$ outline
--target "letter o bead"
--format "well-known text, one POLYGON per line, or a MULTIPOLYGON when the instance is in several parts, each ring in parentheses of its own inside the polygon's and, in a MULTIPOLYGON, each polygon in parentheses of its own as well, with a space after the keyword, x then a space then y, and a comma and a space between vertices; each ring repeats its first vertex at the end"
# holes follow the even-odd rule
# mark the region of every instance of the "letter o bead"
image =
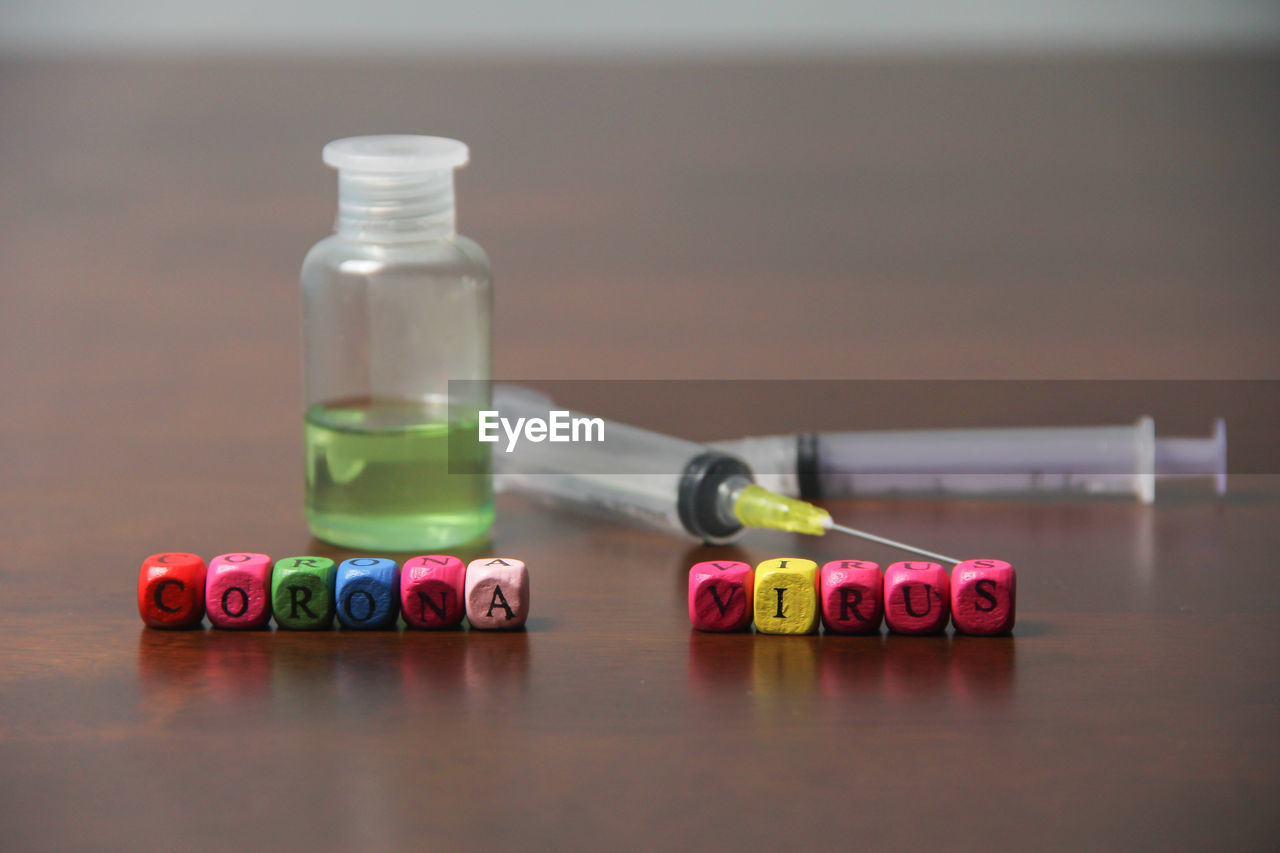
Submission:
POLYGON ((447 555, 423 555, 406 560, 401 571, 400 580, 401 611, 407 625, 415 628, 430 629, 453 628, 459 626, 465 613, 464 601, 466 566, 459 558, 447 555))
POLYGON ((529 612, 529 582, 527 568, 522 561, 510 558, 488 557, 471 561, 467 566, 464 593, 467 619, 474 629, 515 629, 524 626, 529 612))
POLYGON ((346 629, 382 629, 394 626, 399 612, 399 585, 398 566, 395 561, 384 558, 363 557, 344 560, 337 569, 335 588, 335 603, 338 620, 346 629))
POLYGON ((896 562, 887 567, 884 578, 885 619, 891 631, 902 634, 934 634, 944 631, 950 616, 950 587, 948 575, 940 564, 929 562, 896 562))
POLYGON ((216 629, 255 629, 265 627, 271 619, 270 592, 272 566, 270 556, 258 553, 233 553, 216 556, 210 561, 207 574, 205 596, 209 619, 216 629))
POLYGON ((821 569, 820 586, 822 621, 827 630, 835 633, 854 634, 878 632, 883 616, 883 580, 879 565, 873 562, 853 560, 827 562, 821 569))
POLYGON ((1016 572, 1010 563, 993 559, 974 559, 959 563, 953 571, 951 582, 952 621, 957 631, 972 635, 987 636, 1009 633, 1014 626, 1016 607, 1016 572))
POLYGON ((688 580, 688 607, 691 623, 695 629, 714 632, 726 632, 742 630, 750 625, 752 618, 754 590, 754 571, 749 564, 737 561, 708 561, 698 563, 691 567, 688 580))
POLYGON ((154 628, 178 629, 195 627, 202 622, 205 610, 204 603, 206 567, 202 558, 194 554, 181 552, 164 552, 150 555, 141 565, 137 589, 137 602, 140 615, 145 624, 154 628))

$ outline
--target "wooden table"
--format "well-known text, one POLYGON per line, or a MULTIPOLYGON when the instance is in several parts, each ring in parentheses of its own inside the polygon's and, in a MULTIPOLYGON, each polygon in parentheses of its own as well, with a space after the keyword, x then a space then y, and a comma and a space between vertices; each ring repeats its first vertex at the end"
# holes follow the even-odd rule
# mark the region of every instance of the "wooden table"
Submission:
POLYGON ((1273 848, 1280 837, 1280 635, 1276 551, 1280 514, 1273 384, 1094 386, 1069 406, 1049 385, 1015 399, 986 385, 892 386, 866 398, 854 379, 1277 379, 1280 63, 1269 57, 1132 58, 750 62, 7 61, 0 63, 2 466, 0 505, 0 845, 7 849, 786 848, 799 849, 1273 848), (1117 500, 871 500, 830 504, 838 518, 947 552, 1004 556, 1020 570, 1020 621, 1013 638, 702 635, 688 629, 684 573, 704 556, 896 559, 894 552, 854 542, 754 533, 732 549, 705 549, 653 532, 556 513, 504 495, 491 548, 526 559, 533 573, 533 617, 525 634, 155 632, 142 627, 132 598, 139 560, 157 550, 343 553, 311 540, 302 521, 297 267, 308 246, 328 231, 336 194, 318 151, 329 138, 378 131, 444 133, 470 142, 474 165, 459 179, 460 226, 489 249, 497 269, 497 373, 513 380, 831 380, 818 384, 744 382, 713 407, 696 384, 666 383, 666 405, 636 405, 627 385, 568 386, 566 403, 700 439, 794 429, 958 424, 1127 422, 1151 407, 1163 432, 1206 434, 1213 416, 1228 415, 1236 472, 1226 500, 1197 485, 1167 487, 1154 508, 1117 500))

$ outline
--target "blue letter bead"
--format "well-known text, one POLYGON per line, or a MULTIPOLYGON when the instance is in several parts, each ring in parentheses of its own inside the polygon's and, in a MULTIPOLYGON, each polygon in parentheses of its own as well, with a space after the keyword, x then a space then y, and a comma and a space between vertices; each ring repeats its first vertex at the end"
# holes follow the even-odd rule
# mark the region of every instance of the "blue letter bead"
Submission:
POLYGON ((338 619, 345 629, 377 629, 394 627, 399 610, 399 565, 391 559, 364 557, 344 560, 338 568, 336 583, 336 607, 338 619))

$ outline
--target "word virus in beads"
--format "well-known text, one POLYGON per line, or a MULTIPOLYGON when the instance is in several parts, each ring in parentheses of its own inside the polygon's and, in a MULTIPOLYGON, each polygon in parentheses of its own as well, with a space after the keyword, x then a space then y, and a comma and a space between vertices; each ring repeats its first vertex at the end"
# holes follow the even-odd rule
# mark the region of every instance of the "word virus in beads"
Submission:
POLYGON ((487 556, 464 564, 456 556, 426 555, 410 558, 401 566, 391 559, 370 557, 348 559, 339 564, 327 558, 314 556, 285 557, 274 562, 264 553, 233 553, 216 556, 206 565, 202 558, 191 553, 169 552, 151 555, 142 563, 137 586, 138 609, 145 624, 155 628, 192 628, 201 625, 206 613, 215 629, 262 629, 274 618, 278 628, 296 630, 328 630, 336 619, 346 629, 393 629, 401 615, 410 628, 435 629, 460 627, 464 616, 473 629, 517 629, 525 624, 529 611, 529 571, 521 560, 487 556))
POLYGON ((876 633, 883 620, 894 633, 923 635, 942 633, 950 620, 958 633, 982 636, 1008 634, 1014 626, 1016 605, 1016 574, 1010 563, 993 559, 966 560, 956 565, 950 577, 940 564, 929 562, 896 562, 882 573, 877 563, 857 560, 832 561, 819 568, 815 562, 798 558, 777 558, 764 561, 754 568, 739 561, 711 561, 699 563, 690 568, 688 590, 689 617, 695 629, 717 632, 740 631, 754 623, 757 632, 769 634, 809 634, 817 631, 820 623, 827 632, 846 634, 876 633))

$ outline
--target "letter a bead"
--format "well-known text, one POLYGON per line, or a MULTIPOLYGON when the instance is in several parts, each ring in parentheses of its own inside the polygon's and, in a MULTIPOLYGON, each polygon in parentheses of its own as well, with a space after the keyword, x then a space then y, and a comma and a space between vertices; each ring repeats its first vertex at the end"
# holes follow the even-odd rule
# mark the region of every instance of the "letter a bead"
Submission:
POLYGON ((338 566, 335 587, 335 603, 338 620, 345 629, 382 629, 394 626, 399 610, 399 587, 398 566, 395 561, 384 558, 363 557, 345 560, 338 566))
POLYGON ((471 561, 467 567, 464 590, 466 614, 471 627, 482 629, 514 629, 525 625, 529 610, 529 585, 527 568, 522 561, 510 558, 488 557, 471 561))
POLYGON ((755 576, 754 617, 757 631, 772 634, 806 634, 816 632, 819 622, 818 577, 817 565, 813 561, 796 558, 780 558, 764 561, 757 566, 755 576))
POLYGON ((266 627, 271 617, 270 588, 272 565, 268 555, 256 553, 233 553, 216 556, 210 561, 207 574, 205 596, 209 619, 216 629, 250 629, 266 627))
POLYGON ((400 577, 400 598, 403 617, 407 625, 417 628, 431 629, 452 628, 460 625, 465 612, 464 601, 466 566, 458 557, 444 555, 422 555, 405 561, 400 577))
POLYGON ((1010 563, 993 559, 976 559, 963 561, 953 569, 951 581, 952 620, 957 631, 967 634, 984 636, 1008 633, 1014 626, 1016 606, 1016 574, 1010 563))
POLYGON ((878 632, 883 616, 883 583, 879 565, 873 562, 853 560, 827 562, 821 569, 820 586, 822 621, 828 631, 849 634, 878 632))
POLYGON ((948 575, 940 564, 929 562, 896 562, 887 567, 884 578, 885 619, 891 631, 904 634, 933 634, 944 631, 950 616, 950 591, 948 575))
POLYGON ((166 552, 151 555, 141 564, 137 592, 138 609, 142 619, 148 626, 156 628, 190 628, 200 624, 204 616, 204 600, 206 567, 203 559, 194 554, 178 552, 166 552))
POLYGON ((335 565, 331 559, 313 556, 285 557, 275 563, 272 579, 272 606, 277 624, 282 628, 298 630, 330 629, 334 615, 335 565))
POLYGON ((690 568, 688 584, 688 606, 690 619, 694 628, 705 631, 724 632, 741 630, 751 623, 754 591, 754 572, 750 565, 736 561, 709 561, 696 564, 690 568))

